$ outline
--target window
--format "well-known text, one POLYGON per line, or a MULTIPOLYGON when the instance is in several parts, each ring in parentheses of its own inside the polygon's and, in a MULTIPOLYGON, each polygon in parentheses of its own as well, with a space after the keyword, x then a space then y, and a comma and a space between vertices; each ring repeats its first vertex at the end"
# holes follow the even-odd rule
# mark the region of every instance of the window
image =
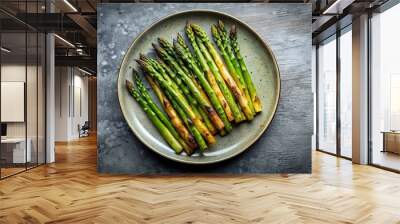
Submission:
POLYGON ((334 36, 324 43, 320 44, 318 48, 318 121, 318 149, 332 153, 336 153, 336 83, 336 37, 334 36))
POLYGON ((317 52, 316 68, 317 72, 316 76, 317 86, 317 101, 316 114, 318 114, 316 127, 318 128, 317 148, 319 150, 347 158, 352 158, 352 28, 351 24, 338 32, 339 36, 333 35, 318 45, 317 52))
POLYGON ((342 31, 340 38, 340 144, 341 142, 340 150, 340 154, 345 157, 352 158, 352 38, 351 25, 342 31))
POLYGON ((400 51, 400 33, 398 27, 398 23, 400 20, 400 6, 399 4, 381 13, 374 14, 371 20, 371 58, 372 62, 371 81, 371 97, 370 99, 371 109, 370 113, 371 127, 370 131, 372 144, 371 153, 371 162, 376 165, 382 166, 400 171, 400 75, 400 66, 398 54, 400 51))
MULTIPOLYGON (((45 62, 46 55, 45 48, 46 41, 45 34, 17 20, 1 11, 0 16, 0 86, 1 98, 0 111, 3 116, 1 116, 2 137, 0 147, 0 178, 4 178, 37 166, 41 164, 45 163, 45 62)), ((24 2, 18 2, 19 12, 22 17, 26 13, 40 13, 44 1, 24 2)), ((13 4, 12 1, 7 4, 13 4)))

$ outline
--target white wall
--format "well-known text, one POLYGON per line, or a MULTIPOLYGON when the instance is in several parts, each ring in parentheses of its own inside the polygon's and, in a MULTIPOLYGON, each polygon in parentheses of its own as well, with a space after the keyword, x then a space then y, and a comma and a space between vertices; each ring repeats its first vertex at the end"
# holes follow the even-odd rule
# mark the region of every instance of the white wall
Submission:
MULTIPOLYGON (((36 125, 37 117, 36 110, 37 104, 36 81, 36 66, 29 66, 25 67, 25 64, 5 64, 1 66, 1 81, 8 82, 6 81, 15 82, 26 82, 25 78, 27 72, 28 81, 27 94, 27 106, 28 138, 31 133, 34 133, 36 138, 36 125)), ((25 137, 25 122, 7 122, 7 133, 8 137, 25 137)), ((7 108, 0 108, 3 110, 7 110, 7 108)), ((42 105, 39 105, 40 108, 42 105)))
MULTIPOLYGON (((44 74, 41 66, 36 67, 36 65, 28 65, 17 63, 9 63, 1 65, 1 81, 8 82, 24 82, 26 86, 26 104, 22 108, 22 113, 26 113, 26 120, 19 122, 7 122, 7 137, 12 138, 24 138, 25 134, 29 140, 32 153, 32 161, 35 162, 37 157, 40 163, 44 163, 45 137, 45 130, 44 101, 45 97, 44 82, 44 74)), ((1 108, 2 111, 12 110, 12 108, 1 108)), ((7 97, 6 95, 1 97, 7 97)))
POLYGON ((88 77, 86 76, 76 68, 68 67, 56 67, 55 95, 55 141, 67 141, 79 138, 78 125, 83 125, 88 119, 88 77))

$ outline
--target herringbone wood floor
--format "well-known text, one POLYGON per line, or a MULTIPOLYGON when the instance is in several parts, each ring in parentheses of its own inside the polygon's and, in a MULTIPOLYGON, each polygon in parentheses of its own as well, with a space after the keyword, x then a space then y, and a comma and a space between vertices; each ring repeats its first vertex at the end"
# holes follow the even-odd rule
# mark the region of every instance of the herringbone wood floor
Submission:
POLYGON ((313 152, 313 175, 259 175, 229 176, 190 176, 168 177, 122 176, 101 175, 96 172, 96 139, 93 137, 67 144, 57 144, 57 163, 43 166, 4 180, 0 182, 0 223, 175 223, 375 223, 400 223, 400 175, 368 166, 351 165, 351 162, 318 152, 313 152))

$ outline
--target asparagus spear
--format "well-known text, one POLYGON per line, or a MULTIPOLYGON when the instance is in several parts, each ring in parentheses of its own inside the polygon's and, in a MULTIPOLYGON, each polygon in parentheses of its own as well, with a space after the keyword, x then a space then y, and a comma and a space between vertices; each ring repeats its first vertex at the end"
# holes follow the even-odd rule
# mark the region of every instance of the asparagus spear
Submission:
POLYGON ((207 144, 199 130, 196 127, 193 123, 193 121, 189 118, 188 117, 185 112, 179 105, 176 101, 176 100, 172 98, 168 92, 166 92, 166 94, 171 100, 171 102, 174 108, 176 108, 176 110, 180 116, 184 121, 184 122, 189 129, 190 131, 193 135, 201 151, 205 151, 208 147, 207 144))
MULTIPOLYGON (((177 40, 180 45, 181 43, 181 45, 185 50, 185 52, 190 52, 189 48, 186 44, 183 37, 179 32, 177 35, 177 40)), ((201 86, 198 82, 196 78, 192 75, 192 79, 193 81, 196 85, 201 91, 201 94, 207 98, 208 99, 207 95, 201 86)), ((195 61, 199 67, 201 66, 198 61, 196 57, 195 59, 194 57, 195 61)))
MULTIPOLYGON (((205 100, 206 99, 209 104, 211 104, 206 94, 199 84, 196 79, 193 75, 189 70, 181 58, 179 58, 177 54, 175 52, 171 43, 166 40, 162 38, 158 38, 158 41, 163 49, 174 59, 175 59, 185 74, 190 77, 193 82, 196 86, 205 100)), ((187 88, 186 89, 184 85, 180 87, 185 91, 185 95, 191 97, 189 92, 187 88)), ((210 126, 208 121, 210 120, 208 119, 204 119, 207 126, 210 130, 215 130, 215 128, 210 126)), ((199 109, 201 110, 205 113, 204 109, 199 109)), ((215 131, 212 131, 214 135, 215 131)), ((178 35, 179 37, 179 32, 178 35)))
MULTIPOLYGON (((194 113, 200 120, 201 123, 202 121, 209 131, 211 133, 214 135, 217 131, 211 123, 211 122, 207 116, 203 116, 202 111, 197 102, 192 96, 190 92, 187 89, 182 82, 168 66, 166 66, 164 62, 160 59, 155 60, 146 56, 142 54, 140 56, 141 60, 145 61, 154 67, 162 76, 166 80, 171 83, 172 87, 183 95, 191 107, 194 113)), ((200 136, 194 136, 196 140, 198 142, 204 142, 204 139, 200 136)), ((196 129, 196 134, 200 132, 196 129)), ((204 149, 206 148, 201 146, 199 147, 204 149)), ((190 131, 195 135, 194 131, 190 131)))
POLYGON ((184 92, 185 96, 192 108, 194 113, 199 117, 201 118, 201 120, 212 134, 215 135, 217 131, 208 117, 204 110, 198 105, 197 101, 193 98, 192 94, 188 90, 179 78, 173 73, 169 67, 165 65, 163 61, 160 58, 157 63, 153 59, 148 59, 148 61, 152 62, 153 66, 155 66, 158 71, 162 74, 164 78, 171 80, 174 85, 174 88, 179 91, 184 92), (173 80, 170 79, 173 78, 173 80))
POLYGON ((218 28, 214 25, 212 25, 211 28, 212 35, 219 49, 227 67, 229 72, 234 80, 236 84, 241 91, 243 93, 247 100, 248 105, 254 117, 255 111, 254 113, 254 108, 250 100, 250 95, 247 99, 247 97, 245 93, 245 89, 246 89, 242 84, 240 77, 236 71, 235 67, 234 67, 226 49, 227 49, 228 44, 224 44, 223 36, 219 35, 223 32, 219 32, 218 28))
POLYGON ((201 95, 199 90, 197 88, 193 82, 183 71, 173 58, 163 49, 155 45, 152 46, 156 49, 156 50, 159 56, 165 61, 172 67, 173 67, 179 76, 189 89, 197 101, 200 105, 207 113, 210 119, 214 125, 218 130, 222 130, 224 128, 224 124, 220 117, 219 117, 217 113, 210 103, 208 103, 206 99, 201 95))
POLYGON ((145 112, 162 136, 173 149, 176 153, 181 153, 183 149, 182 145, 177 140, 163 123, 157 116, 156 114, 150 107, 146 101, 134 87, 133 83, 127 80, 126 81, 126 86, 129 92, 139 104, 145 112))
POLYGON ((171 120, 169 120, 167 116, 162 112, 154 102, 151 97, 147 90, 144 86, 141 79, 140 79, 135 70, 134 70, 134 77, 137 88, 150 107, 164 124, 175 138, 179 141, 185 151, 188 154, 194 150, 197 146, 197 145, 193 137, 189 138, 184 131, 188 132, 185 127, 178 117, 173 112, 173 108, 165 102, 161 101, 164 108, 171 120), (186 137, 187 142, 182 138, 186 137), (182 136, 179 134, 181 132, 182 136))
MULTIPOLYGON (((221 40, 221 44, 225 51, 227 56, 226 60, 231 61, 229 62, 233 65, 231 66, 228 65, 228 69, 231 68, 230 72, 237 83, 239 87, 240 86, 248 101, 250 109, 255 113, 255 111, 249 92, 245 82, 243 76, 239 63, 234 54, 232 48, 230 39, 225 28, 224 23, 220 20, 219 19, 218 28, 218 33, 219 35, 221 40)), ((216 28, 214 25, 211 29, 215 32, 216 28)), ((216 38, 218 38, 218 35, 216 35, 216 38)))
POLYGON ((199 131, 209 144, 212 144, 216 142, 215 138, 200 119, 193 111, 191 107, 186 100, 182 93, 173 88, 171 81, 168 81, 161 76, 153 67, 144 61, 142 60, 136 60, 147 73, 148 74, 159 82, 160 86, 166 90, 176 101, 179 105, 185 112, 199 131))
POLYGON ((222 60, 222 59, 208 38, 208 37, 205 31, 199 26, 195 24, 191 24, 191 26, 194 31, 200 39, 208 49, 218 67, 221 74, 225 80, 230 89, 237 100, 243 111, 248 120, 252 120, 254 118, 253 113, 249 107, 248 102, 241 89, 239 88, 226 67, 225 66, 222 60))
POLYGON ((237 40, 237 33, 236 26, 233 25, 230 31, 230 37, 234 51, 238 60, 240 67, 242 71, 244 80, 247 86, 250 96, 251 100, 252 100, 254 108, 256 112, 261 112, 262 108, 262 104, 258 96, 257 95, 256 89, 253 82, 252 81, 246 65, 242 56, 240 52, 240 49, 237 40))
POLYGON ((153 66, 162 76, 165 79, 172 83, 174 89, 183 93, 185 97, 188 101, 192 107, 196 107, 198 105, 197 101, 193 98, 190 92, 184 85, 179 77, 176 76, 174 72, 171 71, 169 67, 165 65, 163 61, 160 59, 156 60, 147 57, 142 54, 140 56, 141 60, 143 60, 147 62, 153 66))
MULTIPOLYGON (((159 86, 150 76, 146 76, 146 78, 151 87, 161 103, 163 105, 164 109, 170 118, 172 123, 181 136, 190 147, 188 148, 184 148, 185 152, 189 155, 193 153, 195 148, 197 148, 198 144, 197 144, 195 139, 193 136, 185 126, 185 124, 177 113, 170 101, 166 96, 159 86)), ((204 139, 200 136, 205 144, 204 139)))
POLYGON ((214 126, 209 118, 207 114, 203 109, 198 106, 197 106, 195 110, 193 111, 201 117, 201 119, 204 123, 210 132, 214 135, 219 131, 214 127, 214 126))
POLYGON ((213 90, 208 82, 204 76, 204 74, 197 65, 194 60, 190 52, 185 52, 184 48, 179 44, 175 41, 174 46, 175 50, 180 57, 185 61, 190 69, 191 69, 198 79, 200 83, 208 95, 210 99, 212 104, 216 110, 219 116, 222 120, 224 124, 226 132, 230 132, 232 130, 232 126, 226 115, 222 106, 218 99, 216 94, 213 90))
MULTIPOLYGON (((193 48, 196 57, 199 65, 200 65, 204 72, 207 76, 208 81, 216 94, 222 106, 229 121, 235 120, 231 109, 228 102, 220 88, 215 77, 214 76, 210 68, 207 63, 207 61, 204 57, 196 43, 194 35, 192 30, 191 29, 190 25, 186 25, 186 32, 193 48)), ((178 37, 178 43, 182 46, 188 51, 188 48, 184 41, 178 37)), ((233 98, 230 99, 233 100, 233 98)))
POLYGON ((231 110, 236 123, 238 123, 244 120, 245 120, 245 118, 240 109, 236 103, 232 94, 221 75, 217 67, 217 66, 209 53, 207 49, 198 37, 195 37, 195 41, 193 43, 197 44, 197 45, 205 58, 206 58, 208 64, 213 73, 217 83, 224 95, 226 100, 227 100, 229 107, 231 110))
POLYGON ((162 38, 158 38, 158 41, 163 49, 172 57, 176 60, 176 62, 180 65, 182 70, 189 76, 191 77, 193 76, 192 73, 191 74, 189 70, 185 65, 185 64, 182 59, 180 59, 174 51, 173 46, 171 43, 166 40, 162 38))
POLYGON ((206 142, 202 136, 200 132, 193 123, 191 119, 189 118, 188 117, 185 112, 179 105, 169 92, 165 92, 165 93, 170 100, 172 105, 176 110, 179 115, 183 120, 185 124, 193 135, 201 151, 205 151, 208 147, 206 142))

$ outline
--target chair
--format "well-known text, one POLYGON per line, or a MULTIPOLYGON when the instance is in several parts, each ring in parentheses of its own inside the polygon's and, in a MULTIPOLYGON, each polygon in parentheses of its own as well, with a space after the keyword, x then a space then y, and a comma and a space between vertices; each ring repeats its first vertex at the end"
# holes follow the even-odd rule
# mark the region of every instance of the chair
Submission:
POLYGON ((90 136, 89 135, 89 130, 90 128, 89 121, 85 121, 85 122, 81 127, 78 123, 78 128, 79 138, 84 137, 90 136))

